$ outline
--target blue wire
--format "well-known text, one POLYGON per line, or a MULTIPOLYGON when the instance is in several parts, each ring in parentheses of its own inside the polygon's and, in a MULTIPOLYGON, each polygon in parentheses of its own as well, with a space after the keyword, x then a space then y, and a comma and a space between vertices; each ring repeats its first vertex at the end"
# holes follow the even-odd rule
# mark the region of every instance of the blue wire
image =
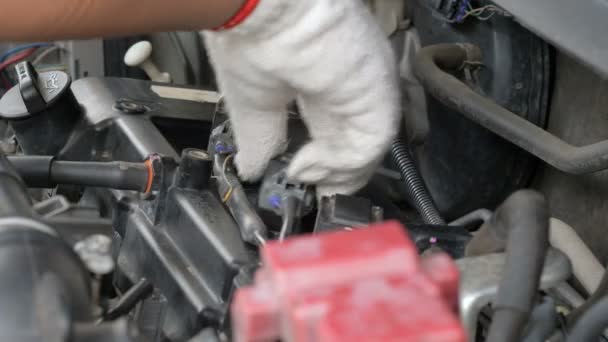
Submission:
POLYGON ((7 59, 12 55, 31 48, 38 47, 36 48, 43 47, 52 46, 52 44, 48 43, 32 43, 30 44, 20 45, 6 51, 0 58, 0 62, 4 62, 7 59))
POLYGON ((459 5, 458 8, 455 21, 456 23, 460 23, 464 21, 464 17, 466 13, 467 9, 467 7, 470 3, 470 0, 462 0, 459 5))

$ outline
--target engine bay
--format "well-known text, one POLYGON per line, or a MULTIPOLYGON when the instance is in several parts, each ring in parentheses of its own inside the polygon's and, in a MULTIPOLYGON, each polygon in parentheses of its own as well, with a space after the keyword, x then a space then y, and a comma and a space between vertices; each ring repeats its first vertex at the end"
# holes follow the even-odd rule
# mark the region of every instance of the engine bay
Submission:
MULTIPOLYGON (((119 322, 130 321, 145 336, 154 340, 182 341, 193 337, 203 329, 207 334, 229 336, 229 305, 236 290, 252 283, 261 260, 257 250, 272 241, 281 241, 297 236, 352 230, 390 220, 401 222, 420 255, 447 254, 461 263, 461 312, 469 321, 469 335, 476 333, 482 303, 489 304, 488 291, 496 291, 501 268, 505 267, 505 255, 487 253, 504 252, 506 240, 495 237, 490 249, 483 233, 474 238, 472 233, 482 222, 487 222, 480 231, 499 229, 504 224, 492 221, 511 215, 479 211, 447 225, 438 212, 427 214, 422 206, 420 216, 402 211, 384 188, 401 179, 401 173, 388 168, 380 170, 370 185, 356 196, 335 195, 317 200, 312 186, 288 182, 285 169, 292 152, 307 139, 302 123, 294 112, 290 124, 296 132, 287 151, 272 162, 262 180, 254 184, 241 183, 232 162, 236 149, 221 97, 215 92, 155 84, 138 80, 110 78, 86 78, 70 84, 69 75, 58 72, 37 73, 30 64, 19 64, 23 83, 6 94, 0 102, 0 111, 8 122, 18 144, 5 160, 6 175, 14 171, 30 189, 27 197, 34 198, 34 205, 27 215, 50 227, 77 253, 92 277, 80 290, 94 291, 85 303, 98 311, 99 319, 114 329, 124 328, 119 322), (493 274, 484 283, 484 274, 477 274, 480 262, 487 267, 492 264, 493 274), (206 99, 196 102, 177 98, 171 94, 187 94, 206 99)), ((570 276, 569 260, 560 252, 552 250, 546 259, 547 284, 554 285, 570 276)), ((392 149, 397 167, 403 171, 407 179, 411 178, 411 155, 402 142, 396 142, 392 149)), ((543 198, 540 204, 527 204, 525 199, 515 205, 526 207, 533 218, 543 212, 543 198)), ((536 258, 542 264, 546 248, 542 243, 529 249, 539 252, 536 258)), ((510 236, 520 223, 507 222, 502 229, 510 236)))

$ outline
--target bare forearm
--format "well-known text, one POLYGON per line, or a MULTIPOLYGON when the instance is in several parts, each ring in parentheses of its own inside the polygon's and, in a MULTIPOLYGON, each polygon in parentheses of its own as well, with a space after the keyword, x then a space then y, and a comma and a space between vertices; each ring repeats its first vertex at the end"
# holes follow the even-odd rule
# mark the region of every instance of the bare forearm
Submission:
POLYGON ((150 32, 184 30, 198 30, 216 27, 222 24, 238 11, 245 0, 51 0, 1 0, 0 21, 4 29, 0 31, 0 41, 18 41, 87 38, 136 34, 150 32))

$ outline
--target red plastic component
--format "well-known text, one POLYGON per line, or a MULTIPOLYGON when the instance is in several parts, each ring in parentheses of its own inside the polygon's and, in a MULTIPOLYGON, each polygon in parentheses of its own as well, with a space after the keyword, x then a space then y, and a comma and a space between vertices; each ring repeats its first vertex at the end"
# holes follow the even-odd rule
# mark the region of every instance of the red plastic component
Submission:
POLYGON ((282 243, 270 243, 262 249, 263 266, 256 275, 255 286, 238 290, 233 304, 232 313, 234 339, 238 342, 272 342, 279 340, 293 342, 389 342, 393 341, 466 342, 466 335, 456 315, 458 272, 454 263, 447 255, 437 254, 420 259, 414 245, 407 237, 402 226, 397 222, 388 222, 379 225, 350 232, 345 231, 293 239, 282 243))

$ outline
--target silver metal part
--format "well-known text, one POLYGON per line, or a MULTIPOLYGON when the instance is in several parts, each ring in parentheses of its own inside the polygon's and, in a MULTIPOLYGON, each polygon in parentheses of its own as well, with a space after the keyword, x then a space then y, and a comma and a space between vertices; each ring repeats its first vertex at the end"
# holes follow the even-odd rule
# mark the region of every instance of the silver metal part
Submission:
POLYGON ((75 251, 80 257, 89 271, 98 275, 103 275, 111 273, 114 269, 115 264, 112 255, 112 242, 110 238, 104 235, 92 235, 87 238, 77 243, 74 247, 75 251))
MULTIPOLYGON (((475 336, 479 312, 487 305, 491 303, 497 293, 499 284, 501 280, 506 258, 506 254, 491 254, 481 256, 461 259, 456 262, 461 273, 461 280, 459 292, 459 298, 460 314, 462 322, 468 334, 469 341, 475 341, 475 336)), ((570 262, 564 254, 552 248, 547 254, 541 280, 540 289, 546 290, 554 287, 569 278, 571 274, 571 267, 570 262)))

